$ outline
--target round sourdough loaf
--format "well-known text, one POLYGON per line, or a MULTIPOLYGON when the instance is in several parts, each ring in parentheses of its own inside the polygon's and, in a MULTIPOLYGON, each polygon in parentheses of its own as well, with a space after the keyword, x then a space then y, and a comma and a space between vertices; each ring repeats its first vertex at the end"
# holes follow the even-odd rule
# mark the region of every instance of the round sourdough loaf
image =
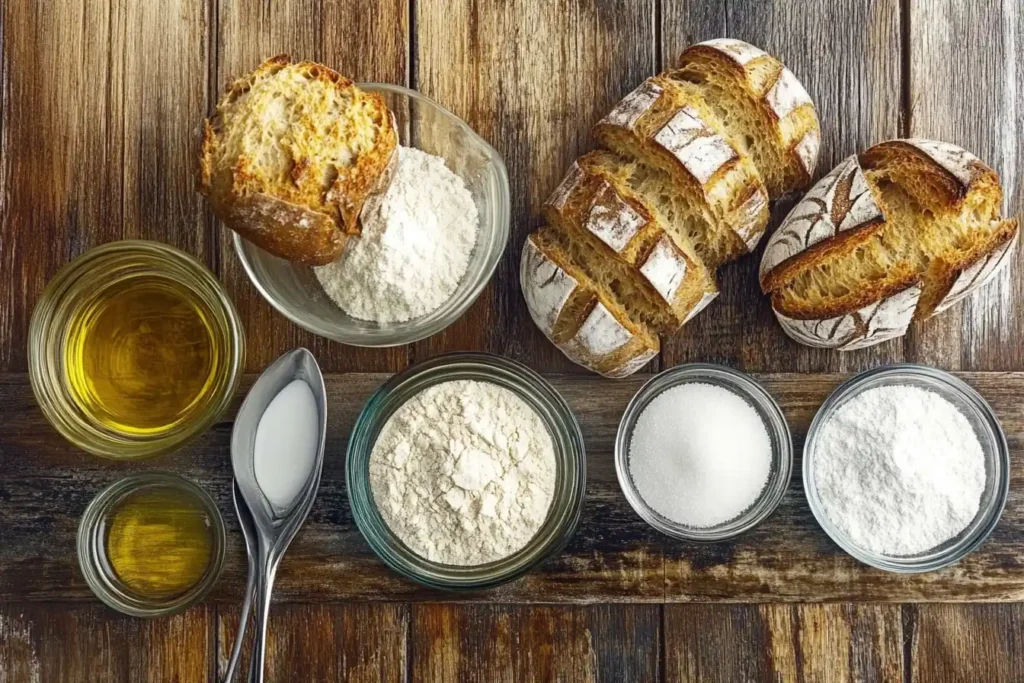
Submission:
POLYGON ((286 55, 270 59, 248 75, 235 81, 219 102, 213 116, 205 122, 201 154, 201 190, 209 198, 214 212, 232 229, 269 252, 286 259, 312 265, 324 265, 336 259, 344 248, 347 236, 360 234, 360 215, 383 196, 397 160, 397 132, 393 116, 379 95, 363 92, 348 79, 322 65, 311 62, 290 63, 286 55))
POLYGON ((796 341, 812 346, 854 351, 905 334, 911 322, 942 312, 987 282, 1010 261, 1018 240, 1018 220, 1001 218, 1002 191, 994 171, 966 150, 948 143, 922 139, 888 140, 842 162, 807 193, 768 241, 761 263, 760 281, 785 332, 796 341))

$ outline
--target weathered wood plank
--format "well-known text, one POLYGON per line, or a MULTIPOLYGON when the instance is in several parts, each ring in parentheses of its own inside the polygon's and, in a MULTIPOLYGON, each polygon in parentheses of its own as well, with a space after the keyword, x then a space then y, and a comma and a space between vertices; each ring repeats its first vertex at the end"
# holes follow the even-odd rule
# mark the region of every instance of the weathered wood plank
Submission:
POLYGON ((491 285, 467 314, 447 330, 414 346, 417 359, 452 350, 482 349, 513 357, 539 370, 579 371, 543 336, 531 321, 519 289, 519 254, 527 234, 539 225, 539 209, 576 156, 594 147, 589 129, 615 102, 655 69, 654 0, 599 2, 588 0, 570 5, 519 0, 504 3, 430 0, 416 3, 415 87, 459 115, 503 155, 510 177, 512 207, 511 238, 491 285))
MULTIPOLYGON (((650 530, 626 504, 614 473, 612 445, 621 411, 646 377, 610 382, 591 376, 555 376, 552 380, 577 413, 588 449, 588 487, 581 525, 566 551, 520 581, 489 592, 458 596, 459 600, 500 602, 689 601, 995 601, 1024 599, 1024 487, 1024 465, 1017 456, 1024 445, 1024 373, 969 373, 962 375, 991 402, 1006 429, 1013 457, 1010 499, 1000 525, 982 548, 952 568, 924 575, 900 576, 870 569, 849 558, 822 533, 808 509, 797 473, 780 509, 759 528, 729 543, 701 545, 673 541, 650 530)), ((0 505, 0 600, 61 600, 89 598, 72 553, 79 515, 98 490, 129 472, 158 467, 177 471, 211 489, 229 524, 229 556, 224 577, 213 596, 217 600, 238 601, 244 581, 244 551, 230 503, 229 423, 223 421, 187 449, 155 462, 116 464, 79 453, 61 440, 38 413, 24 375, 3 375, 0 380, 0 505)), ((281 601, 400 600, 441 600, 453 596, 421 588, 392 574, 375 558, 353 524, 344 483, 344 455, 348 432, 361 406, 383 375, 328 375, 330 415, 327 455, 320 493, 310 517, 282 565, 276 593, 281 601)), ((778 398, 794 432, 798 452, 812 416, 841 375, 762 375, 763 384, 778 398)))
MULTIPOLYGON (((287 52, 295 59, 316 59, 358 81, 376 81, 407 84, 409 39, 408 3, 403 0, 327 0, 292 0, 268 3, 260 0, 218 2, 216 33, 216 89, 210 107, 232 79, 253 69, 266 58, 287 52)), ((230 232, 217 223, 220 254, 219 273, 238 309, 250 338, 247 348, 247 367, 254 371, 263 368, 281 353, 300 345, 313 349, 325 371, 395 371, 407 366, 409 348, 365 349, 340 345, 306 332, 275 312, 250 283, 234 253, 230 232)))
POLYGON ((977 681, 1024 681, 1024 631, 1020 628, 1024 620, 1024 607, 1020 604, 1000 605, 925 605, 905 607, 907 627, 904 632, 911 663, 908 680, 917 683, 940 681, 944 683, 967 683, 977 681))
POLYGON ((27 605, 12 604, 0 606, 0 681, 14 683, 48 683, 92 681, 212 681, 212 665, 213 607, 197 606, 174 616, 151 620, 129 618, 97 604, 83 605, 27 605))
MULTIPOLYGON (((908 91, 910 106, 907 135, 949 141, 970 150, 998 171, 1005 189, 1004 209, 1009 216, 1022 211, 1021 174, 1024 169, 1024 142, 1015 132, 1024 109, 1024 65, 1019 64, 1019 51, 1024 44, 1024 16, 1019 3, 994 0, 965 4, 952 0, 910 0, 908 91), (971 44, 985 49, 963 49, 971 44)), ((1019 341, 1024 330, 1024 319, 1019 302, 1024 294, 1024 250, 1019 250, 1015 261, 996 280, 962 304, 912 329, 907 345, 908 360, 953 368, 988 370, 1019 369, 1024 363, 1024 350, 1019 341)))
POLYGON ((426 604, 413 606, 412 622, 411 663, 412 679, 424 683, 514 681, 558 681, 566 683, 606 681, 660 681, 660 608, 656 606, 598 606, 572 607, 495 605, 491 606, 463 606, 448 604, 426 604))
POLYGON ((56 270, 71 258, 98 244, 126 237, 156 239, 173 244, 209 262, 214 248, 206 233, 201 204, 195 192, 195 129, 204 109, 207 62, 205 0, 177 0, 159 3, 128 3, 106 0, 56 3, 15 2, 2 4, 3 54, 0 141, 0 270, 5 274, 0 292, 0 370, 25 370, 28 321, 37 298, 56 270))
MULTIPOLYGON (((274 605, 271 610, 265 669, 267 681, 347 681, 351 683, 394 682, 406 681, 407 634, 409 627, 409 611, 407 606, 398 604, 332 605, 308 604, 304 605, 274 605)), ((238 625, 239 612, 234 608, 220 608, 217 617, 217 680, 224 680, 238 625)), ((248 669, 253 627, 251 623, 236 680, 243 680, 248 669)))
MULTIPOLYGON (((798 4, 784 0, 719 3, 690 0, 665 0, 662 4, 662 68, 671 66, 685 47, 699 41, 726 36, 746 40, 777 56, 799 77, 817 106, 822 128, 822 144, 817 176, 827 173, 839 160, 880 140, 898 136, 900 111, 900 1, 886 0, 871 3, 847 0, 798 4)), ((813 372, 856 371, 882 363, 903 360, 901 340, 858 352, 839 353, 808 348, 789 340, 780 329, 766 299, 760 295, 757 273, 763 247, 719 271, 720 298, 663 346, 662 360, 665 367, 688 361, 718 361, 753 372, 813 372)), ((773 212, 769 234, 792 207, 793 199, 779 201, 773 212)))
MULTIPOLYGON (((809 683, 881 683, 904 680, 901 612, 898 606, 876 605, 823 604, 819 605, 669 605, 664 608, 665 680, 699 683, 743 681, 805 681, 809 683)), ((962 606, 959 611, 968 611, 970 606, 962 606)))

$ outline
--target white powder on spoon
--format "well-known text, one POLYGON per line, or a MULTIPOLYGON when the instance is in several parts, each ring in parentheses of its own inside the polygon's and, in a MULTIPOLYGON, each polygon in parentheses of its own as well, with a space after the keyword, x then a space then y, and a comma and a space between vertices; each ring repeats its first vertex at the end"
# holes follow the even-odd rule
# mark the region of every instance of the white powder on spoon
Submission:
POLYGON ((478 231, 478 209, 462 178, 447 168, 443 159, 413 148, 400 147, 398 168, 390 186, 379 206, 364 219, 362 235, 353 239, 338 261, 314 269, 316 276, 330 298, 349 315, 360 319, 384 323, 403 322, 426 315, 437 309, 451 297, 466 272, 478 231))
POLYGON ((662 516, 681 524, 704 528, 723 523, 735 518, 755 502, 768 481, 772 456, 771 441, 763 421, 755 409, 740 396, 724 388, 704 383, 688 383, 663 391, 647 405, 634 426, 629 451, 630 476, 644 501, 662 516))
POLYGON ((970 422, 955 406, 939 394, 909 385, 871 388, 847 401, 823 424, 813 453, 814 475, 819 497, 830 521, 859 547, 878 553, 897 556, 913 555, 932 549, 962 532, 976 516, 986 481, 984 453, 970 422))

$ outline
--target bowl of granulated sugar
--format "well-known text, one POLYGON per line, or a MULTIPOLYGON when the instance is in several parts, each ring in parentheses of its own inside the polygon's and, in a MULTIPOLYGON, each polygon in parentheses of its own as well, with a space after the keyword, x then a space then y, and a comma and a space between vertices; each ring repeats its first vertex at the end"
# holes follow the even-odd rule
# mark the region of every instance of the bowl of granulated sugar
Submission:
POLYGON ((725 367, 708 364, 688 364, 671 369, 652 378, 633 398, 620 421, 615 448, 616 472, 625 497, 637 513, 655 529, 675 538, 697 541, 720 541, 742 534, 764 521, 780 504, 791 477, 793 452, 789 428, 778 404, 764 388, 747 375, 725 367))
POLYGON ((825 402, 812 422, 804 447, 803 480, 809 506, 822 528, 842 549, 865 564, 888 571, 908 574, 935 570, 957 562, 978 547, 996 526, 1006 503, 1009 483, 1009 458, 1005 434, 992 408, 972 387, 950 374, 926 366, 906 364, 879 368, 864 372, 839 387, 825 402))

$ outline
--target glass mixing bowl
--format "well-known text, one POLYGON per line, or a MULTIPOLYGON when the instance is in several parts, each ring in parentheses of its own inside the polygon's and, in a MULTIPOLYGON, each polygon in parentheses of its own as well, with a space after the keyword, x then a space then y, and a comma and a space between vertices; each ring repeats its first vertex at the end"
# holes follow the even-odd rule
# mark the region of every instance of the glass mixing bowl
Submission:
POLYGON ((348 446, 346 474, 350 505, 358 528, 375 553, 391 568, 405 577, 431 587, 452 590, 474 590, 492 587, 513 580, 562 550, 573 534, 579 521, 585 489, 586 457, 581 431, 568 405, 546 380, 521 364, 494 355, 477 353, 458 353, 439 356, 414 366, 390 379, 369 399, 356 422, 348 446), (427 560, 409 549, 389 528, 377 508, 369 480, 370 456, 378 435, 393 413, 405 402, 429 386, 455 380, 475 380, 493 383, 512 391, 537 413, 548 428, 555 450, 557 477, 553 499, 545 522, 527 545, 512 555, 490 563, 470 566, 447 565, 427 560))
POLYGON ((790 480, 793 461, 793 449, 790 430, 780 407, 773 397, 759 384, 745 374, 726 367, 712 364, 695 363, 678 366, 656 375, 641 388, 629 403, 620 422, 615 443, 615 463, 618 480, 628 502, 643 519, 656 530, 675 538, 692 541, 715 542, 732 538, 753 528, 766 519, 780 505, 790 480), (634 428, 640 416, 649 404, 664 391, 688 383, 702 383, 721 387, 743 398, 761 417, 771 441, 772 460, 767 482, 756 500, 735 518, 710 527, 697 527, 679 523, 664 516, 655 510, 643 499, 632 478, 629 467, 629 450, 634 428))
POLYGON ((275 257, 234 233, 235 251, 254 286, 271 305, 294 323, 318 335, 354 346, 383 347, 407 344, 435 334, 457 320, 476 299, 490 280, 508 241, 510 221, 510 197, 508 176, 500 155, 459 118, 437 103, 413 90, 394 85, 367 83, 359 87, 383 96, 398 122, 400 143, 444 158, 449 168, 464 180, 475 201, 479 214, 478 236, 466 272, 452 296, 434 312, 405 322, 383 324, 358 319, 348 315, 327 296, 311 268, 275 257))
POLYGON ((857 375, 836 389, 820 408, 810 426, 804 448, 803 471, 804 488, 809 505, 817 521, 834 542, 859 561, 876 568, 898 573, 917 573, 935 570, 955 563, 978 547, 990 534, 999 520, 1007 499, 1009 483, 1009 459, 1007 442, 1002 427, 988 403, 971 387, 951 374, 922 365, 902 364, 873 369, 857 375), (895 385, 911 386, 935 392, 955 406, 967 419, 975 431, 984 454, 986 474, 986 486, 982 494, 979 510, 971 524, 954 538, 926 552, 908 556, 894 556, 881 554, 859 547, 834 525, 827 516, 816 486, 814 460, 820 432, 824 423, 847 401, 868 389, 895 385))

